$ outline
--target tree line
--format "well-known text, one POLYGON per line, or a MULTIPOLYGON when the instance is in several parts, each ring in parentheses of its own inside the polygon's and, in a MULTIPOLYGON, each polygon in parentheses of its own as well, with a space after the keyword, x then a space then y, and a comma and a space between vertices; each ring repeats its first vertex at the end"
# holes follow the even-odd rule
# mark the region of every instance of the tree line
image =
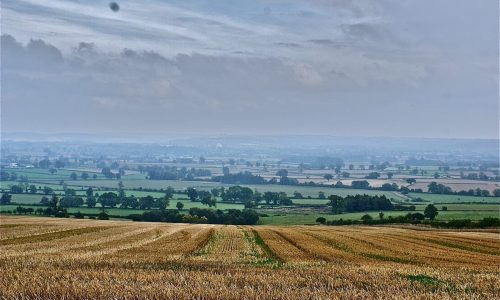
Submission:
POLYGON ((143 168, 143 171, 147 173, 147 178, 153 180, 193 180, 197 177, 207 177, 212 175, 210 170, 206 169, 196 169, 194 168, 188 169, 185 167, 180 168, 173 166, 148 166, 143 168))
POLYGON ((177 211, 170 210, 162 211, 150 211, 138 214, 129 215, 129 218, 135 221, 162 222, 179 223, 202 223, 213 224, 248 225, 256 225, 259 219, 259 215, 254 210, 248 209, 240 210, 230 209, 225 212, 221 210, 217 210, 198 208, 190 208, 189 213, 187 214, 182 214, 177 211))

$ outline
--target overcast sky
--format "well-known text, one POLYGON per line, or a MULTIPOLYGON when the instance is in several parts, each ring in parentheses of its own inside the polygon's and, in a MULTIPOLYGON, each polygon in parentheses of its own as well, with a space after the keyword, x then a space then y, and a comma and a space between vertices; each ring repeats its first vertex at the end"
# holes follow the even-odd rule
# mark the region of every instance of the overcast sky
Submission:
POLYGON ((499 14, 498 0, 381 0, 321 0, 299 1, 295 0, 119 1, 120 11, 109 10, 108 1, 1 0, 1 84, 1 112, 2 132, 27 131, 45 133, 102 133, 125 132, 145 134, 317 134, 367 136, 450 137, 498 138, 499 130, 498 70, 499 14))

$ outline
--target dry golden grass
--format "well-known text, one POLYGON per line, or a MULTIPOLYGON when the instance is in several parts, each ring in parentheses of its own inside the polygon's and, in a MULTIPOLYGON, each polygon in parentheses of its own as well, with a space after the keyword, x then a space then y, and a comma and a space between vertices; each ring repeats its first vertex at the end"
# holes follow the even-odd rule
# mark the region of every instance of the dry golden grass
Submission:
POLYGON ((500 241, 498 233, 478 232, 430 231, 383 227, 350 227, 298 226, 294 227, 202 225, 145 223, 18 217, 1 217, 0 225, 0 298, 5 299, 255 299, 464 299, 500 299, 500 241))

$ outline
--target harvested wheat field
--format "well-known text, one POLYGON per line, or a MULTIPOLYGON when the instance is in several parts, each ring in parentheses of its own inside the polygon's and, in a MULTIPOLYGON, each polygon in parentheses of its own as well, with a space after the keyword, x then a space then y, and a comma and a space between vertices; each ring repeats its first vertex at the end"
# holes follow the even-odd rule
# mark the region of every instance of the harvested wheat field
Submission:
POLYGON ((389 299, 500 299, 500 242, 498 232, 461 232, 380 227, 326 227, 322 226, 300 227, 230 226, 198 224, 175 224, 20 217, 2 217, 0 225, 0 264, 2 272, 0 279, 0 297, 4 299, 282 299, 334 299, 338 298, 389 299))

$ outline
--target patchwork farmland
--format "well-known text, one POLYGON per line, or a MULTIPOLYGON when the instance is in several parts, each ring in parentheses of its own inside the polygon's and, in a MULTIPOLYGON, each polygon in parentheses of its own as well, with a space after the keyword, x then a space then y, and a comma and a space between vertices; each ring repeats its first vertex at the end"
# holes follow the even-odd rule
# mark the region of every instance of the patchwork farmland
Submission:
POLYGON ((215 299, 264 299, 407 298, 498 299, 500 295, 498 267, 500 263, 500 242, 497 231, 453 231, 407 228, 353 226, 349 227, 299 226, 292 227, 146 223, 2 216, 0 224, 0 298, 43 299, 107 299, 111 298, 186 299, 198 298, 215 299))

